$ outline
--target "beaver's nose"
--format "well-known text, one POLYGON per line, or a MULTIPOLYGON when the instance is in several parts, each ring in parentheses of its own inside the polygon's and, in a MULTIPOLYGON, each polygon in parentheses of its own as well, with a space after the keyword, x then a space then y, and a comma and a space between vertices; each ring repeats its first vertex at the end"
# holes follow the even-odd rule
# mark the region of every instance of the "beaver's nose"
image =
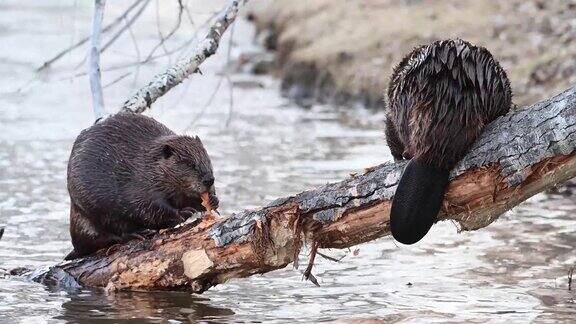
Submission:
POLYGON ((202 182, 206 187, 210 187, 214 184, 215 178, 212 176, 208 176, 203 179, 202 182))

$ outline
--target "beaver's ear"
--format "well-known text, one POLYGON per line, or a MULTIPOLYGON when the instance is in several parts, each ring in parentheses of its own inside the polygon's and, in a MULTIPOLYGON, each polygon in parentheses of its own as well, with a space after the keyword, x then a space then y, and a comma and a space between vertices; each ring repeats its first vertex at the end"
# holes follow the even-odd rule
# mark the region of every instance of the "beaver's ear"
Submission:
POLYGON ((201 139, 197 136, 195 136, 195 140, 199 143, 202 144, 201 139))
POLYGON ((172 147, 170 145, 166 144, 165 143, 162 147, 162 155, 164 159, 168 159, 169 158, 173 155, 174 151, 172 147))

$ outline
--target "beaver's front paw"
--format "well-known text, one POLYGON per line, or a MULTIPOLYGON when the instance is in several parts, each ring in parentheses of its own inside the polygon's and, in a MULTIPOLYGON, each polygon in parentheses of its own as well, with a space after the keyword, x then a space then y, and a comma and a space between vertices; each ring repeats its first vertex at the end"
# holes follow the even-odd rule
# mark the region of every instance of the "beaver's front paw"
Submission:
POLYGON ((159 229, 165 229, 174 227, 182 223, 186 220, 185 215, 180 212, 179 210, 175 210, 175 212, 169 217, 162 219, 162 221, 159 225, 159 229))
POLYGON ((195 209, 191 207, 186 207, 182 209, 181 209, 178 211, 178 215, 183 218, 182 223, 191 217, 195 216, 198 211, 195 209))
POLYGON ((134 233, 143 238, 146 239, 150 238, 157 234, 158 234, 158 230, 152 229, 144 229, 134 233))

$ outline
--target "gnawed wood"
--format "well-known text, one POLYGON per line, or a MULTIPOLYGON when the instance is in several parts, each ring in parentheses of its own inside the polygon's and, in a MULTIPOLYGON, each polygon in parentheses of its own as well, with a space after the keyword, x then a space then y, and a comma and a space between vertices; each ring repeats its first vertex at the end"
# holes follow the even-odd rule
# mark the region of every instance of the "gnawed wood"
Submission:
MULTIPOLYGON (((209 215, 196 226, 190 224, 166 231, 144 241, 133 241, 121 246, 109 255, 102 251, 91 257, 57 265, 35 279, 42 281, 53 281, 64 273, 82 285, 94 287, 105 287, 109 290, 182 290, 200 292, 229 280, 283 268, 295 260, 303 240, 314 244, 321 248, 344 248, 388 235, 390 204, 405 163, 386 163, 368 170, 363 174, 274 201, 261 209, 242 212, 221 220, 209 215)), ((490 125, 470 152, 451 174, 451 181, 440 216, 440 220, 451 219, 459 223, 462 230, 477 230, 490 224, 503 213, 536 193, 576 176, 576 86, 552 98, 502 117, 490 125)))
POLYGON ((188 251, 184 253, 182 257, 182 261, 184 270, 184 274, 191 279, 195 279, 201 275, 208 272, 214 264, 210 259, 204 249, 188 251))

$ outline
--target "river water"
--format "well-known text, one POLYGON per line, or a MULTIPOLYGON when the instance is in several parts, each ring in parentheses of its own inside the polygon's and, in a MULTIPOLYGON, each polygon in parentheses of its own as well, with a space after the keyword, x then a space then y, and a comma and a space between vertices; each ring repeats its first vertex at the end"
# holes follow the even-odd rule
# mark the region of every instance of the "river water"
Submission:
MULTIPOLYGON (((337 263, 319 258, 314 272, 322 287, 303 281, 301 273, 291 267, 251 278, 234 280, 199 295, 178 292, 120 293, 109 295, 89 289, 75 294, 48 290, 44 286, 11 278, 0 280, 0 323, 123 321, 151 322, 314 321, 332 320, 345 321, 372 319, 412 322, 569 322, 576 318, 576 292, 568 290, 567 271, 576 264, 576 198, 539 194, 503 216, 488 228, 474 232, 457 234, 456 226, 449 222, 436 225, 425 239, 412 247, 398 246, 388 237, 347 250, 323 251, 333 257, 345 257, 337 263)), ((83 68, 73 69, 83 59, 83 51, 67 55, 51 69, 37 75, 33 70, 51 56, 89 32, 91 10, 89 1, 0 1, 0 189, 0 225, 7 229, 0 243, 0 268, 39 267, 57 263, 71 248, 68 231, 68 199, 65 174, 68 155, 75 136, 93 122, 88 82, 83 68)), ((345 177, 349 173, 391 159, 382 134, 382 115, 356 107, 339 108, 316 106, 306 109, 294 106, 280 96, 276 79, 236 72, 226 75, 228 37, 217 55, 202 66, 203 75, 195 75, 156 103, 149 113, 175 131, 200 135, 213 161, 222 214, 257 207, 273 199, 345 177), (220 82, 220 88, 210 106, 205 106, 220 82), (233 103, 229 98, 232 83, 233 103)), ((113 112, 131 92, 178 57, 178 53, 141 66, 107 71, 116 66, 144 58, 159 38, 153 2, 132 30, 139 47, 137 51, 128 34, 103 55, 104 85, 122 79, 104 89, 107 109, 113 112)), ((230 58, 257 51, 251 25, 240 20, 234 29, 230 58)), ((219 2, 191 5, 191 16, 197 27, 220 6, 219 2)), ((174 23, 174 7, 163 2, 157 15, 165 35, 174 23)), ((183 27, 166 46, 170 49, 187 40, 194 29, 186 19, 183 27)), ((125 6, 109 1, 106 20, 118 15, 125 6)), ((306 251, 302 253, 301 265, 306 262, 306 251)))

